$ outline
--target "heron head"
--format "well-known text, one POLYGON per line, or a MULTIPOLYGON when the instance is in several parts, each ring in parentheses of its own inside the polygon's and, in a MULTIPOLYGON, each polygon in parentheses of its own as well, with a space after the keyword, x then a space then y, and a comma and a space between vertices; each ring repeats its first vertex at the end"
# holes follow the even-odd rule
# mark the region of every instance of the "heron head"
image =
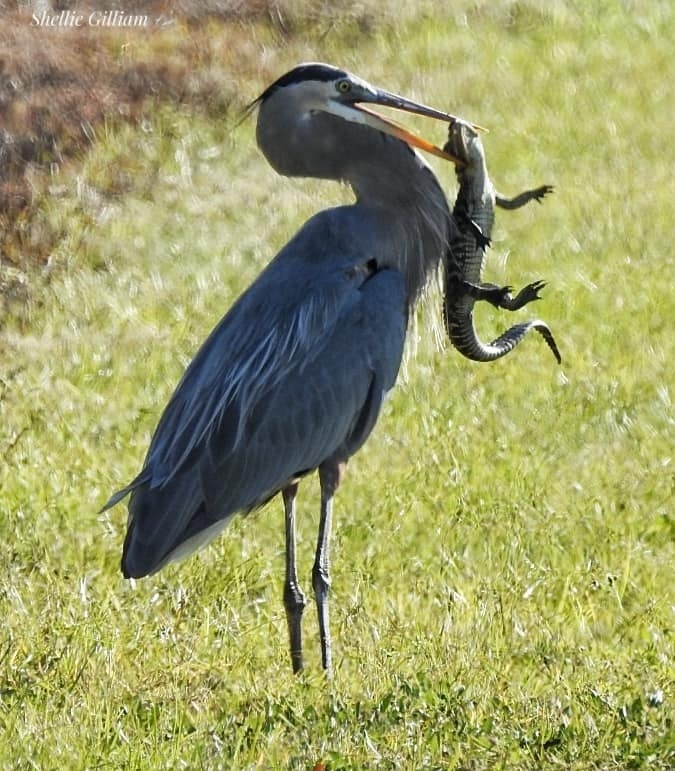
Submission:
POLYGON ((463 161, 390 119, 381 116, 369 109, 370 105, 386 107, 451 123, 459 120, 454 116, 373 86, 353 74, 330 65, 318 63, 300 64, 271 84, 249 107, 249 111, 259 104, 262 110, 267 106, 274 106, 274 113, 292 109, 298 120, 309 119, 318 113, 330 114, 348 122, 367 126, 401 140, 414 147, 462 166, 463 161))

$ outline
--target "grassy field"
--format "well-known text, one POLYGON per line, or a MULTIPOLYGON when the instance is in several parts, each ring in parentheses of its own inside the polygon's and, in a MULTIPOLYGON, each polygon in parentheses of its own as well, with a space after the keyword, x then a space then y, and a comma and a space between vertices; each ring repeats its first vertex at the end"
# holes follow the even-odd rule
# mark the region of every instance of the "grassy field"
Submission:
MULTIPOLYGON (((485 279, 519 286, 542 277, 550 281, 536 312, 550 324, 562 351, 562 368, 536 335, 503 361, 481 366, 462 359, 435 334, 440 299, 434 290, 421 308, 404 370, 370 441, 353 461, 336 503, 332 608, 337 673, 330 684, 321 677, 315 613, 306 613, 307 670, 299 679, 291 675, 282 602, 283 522, 280 500, 235 525, 200 555, 135 584, 123 580, 118 568, 126 516, 124 507, 96 514, 110 493, 137 473, 160 411, 200 342, 231 303, 312 212, 350 197, 339 185, 276 177, 255 147, 252 119, 236 128, 236 112, 223 106, 221 116, 166 99, 138 122, 99 122, 90 148, 56 172, 31 214, 54 238, 47 258, 26 269, 3 297, 0 359, 0 768, 406 769, 665 769, 675 766, 675 488, 673 195, 675 96, 672 74, 672 3, 470 2, 420 2, 399 15, 396 4, 352 4, 292 23, 256 19, 236 27, 240 47, 221 65, 242 79, 222 81, 238 110, 272 79, 302 59, 331 60, 382 86, 490 126, 484 142, 495 183, 507 194, 533 184, 554 183, 557 192, 542 205, 499 216, 485 279)), ((300 488, 300 557, 306 591, 316 535, 318 488, 313 479, 300 488)), ((476 321, 485 340, 515 318, 486 310, 476 321)), ((456 194, 452 167, 431 160, 451 199, 456 194)), ((437 142, 444 141, 443 125, 406 122, 437 142)), ((215 22, 201 31, 215 46, 224 33, 215 22)), ((171 36, 196 34, 178 25, 171 36)))

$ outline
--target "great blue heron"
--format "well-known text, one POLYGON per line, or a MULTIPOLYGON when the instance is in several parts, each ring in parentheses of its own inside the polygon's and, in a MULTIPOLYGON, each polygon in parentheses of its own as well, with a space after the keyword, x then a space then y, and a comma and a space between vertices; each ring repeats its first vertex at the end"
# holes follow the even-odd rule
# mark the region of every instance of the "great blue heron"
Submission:
POLYGON ((300 478, 318 468, 321 490, 320 524, 312 580, 318 610, 323 668, 331 671, 331 645, 328 620, 329 554, 332 502, 347 460, 361 447, 375 425, 386 392, 393 387, 401 361, 408 315, 447 247, 453 222, 445 196, 434 174, 412 146, 457 161, 434 145, 368 110, 366 104, 384 105, 451 123, 452 116, 376 88, 349 73, 327 64, 301 64, 275 81, 250 107, 259 107, 256 140, 271 166, 282 175, 342 180, 352 185, 356 203, 322 211, 310 219, 236 302, 207 339, 184 374, 159 421, 141 472, 129 485, 109 498, 107 509, 130 493, 128 527, 123 549, 122 570, 125 577, 143 577, 202 546, 222 530, 235 513, 253 511, 281 491, 285 508, 286 568, 283 599, 288 621, 293 671, 302 669, 301 617, 306 603, 296 575, 295 500, 300 478))

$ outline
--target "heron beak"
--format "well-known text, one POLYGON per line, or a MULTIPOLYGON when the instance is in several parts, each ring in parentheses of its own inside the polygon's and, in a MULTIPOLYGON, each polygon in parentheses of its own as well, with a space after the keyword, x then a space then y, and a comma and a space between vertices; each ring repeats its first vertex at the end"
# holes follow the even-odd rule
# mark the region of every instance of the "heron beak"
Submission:
MULTIPOLYGON (((413 133, 393 120, 384 118, 365 107, 363 102, 387 107, 443 121, 449 123, 454 123, 462 119, 450 114, 421 104, 392 93, 378 89, 374 89, 364 98, 351 106, 363 114, 364 122, 372 127, 389 134, 415 147, 461 166, 466 165, 463 161, 413 133)), ((474 129, 482 131, 488 130, 476 124, 469 123, 474 129)))
POLYGON ((363 116, 362 122, 367 125, 377 130, 395 137, 414 147, 418 148, 426 152, 458 165, 464 166, 465 164, 461 159, 446 152, 429 141, 415 134, 403 126, 390 119, 386 119, 374 112, 368 109, 361 104, 355 104, 351 106, 363 116))
POLYGON ((486 129, 476 124, 470 123, 454 115, 427 106, 413 101, 392 93, 378 89, 372 89, 372 95, 368 94, 366 98, 358 101, 384 106, 422 116, 437 119, 449 123, 454 123, 460 121, 468 123, 476 130, 488 132, 486 129))

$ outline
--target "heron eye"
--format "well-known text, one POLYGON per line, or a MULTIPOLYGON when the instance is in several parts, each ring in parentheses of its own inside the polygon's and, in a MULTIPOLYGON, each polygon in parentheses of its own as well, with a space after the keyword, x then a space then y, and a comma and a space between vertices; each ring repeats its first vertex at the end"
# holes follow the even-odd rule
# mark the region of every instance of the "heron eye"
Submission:
POLYGON ((341 80, 336 83, 336 88, 340 93, 344 94, 348 93, 351 89, 351 85, 350 81, 346 80, 341 80))

